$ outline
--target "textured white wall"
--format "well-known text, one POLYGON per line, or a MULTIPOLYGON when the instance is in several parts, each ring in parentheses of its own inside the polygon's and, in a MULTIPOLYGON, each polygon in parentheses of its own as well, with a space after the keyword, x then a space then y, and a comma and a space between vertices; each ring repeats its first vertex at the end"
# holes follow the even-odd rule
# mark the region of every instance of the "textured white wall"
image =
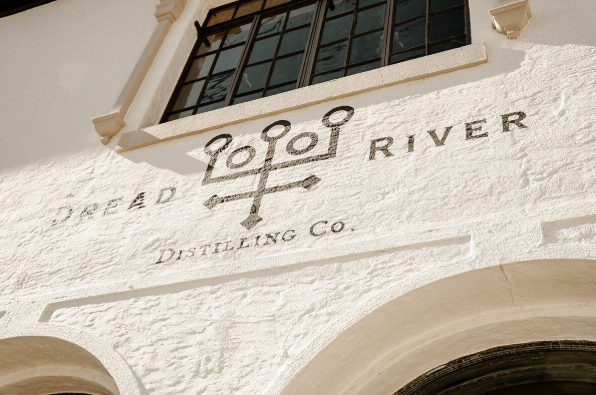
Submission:
MULTIPOLYGON (((473 68, 379 90, 120 154, 101 145, 89 119, 109 111, 155 26, 154 1, 60 1, 0 20, 2 76, 0 183, 0 289, 4 326, 61 324, 97 336, 116 349, 138 378, 142 394, 267 394, 281 390, 276 377, 311 354, 303 352, 331 326, 367 312, 354 310, 391 288, 401 294, 434 280, 482 267, 539 258, 596 258, 596 211, 594 201, 596 37, 592 22, 596 13, 592 0, 565 2, 531 0, 533 19, 516 42, 491 30, 487 10, 499 5, 493 0, 471 0, 473 42, 487 42, 490 62, 473 68), (208 158, 202 147, 217 134, 230 133, 234 139, 230 149, 252 144, 258 154, 247 168, 256 167, 263 161, 266 145, 260 138, 261 129, 280 118, 292 122, 292 130, 278 146, 276 162, 290 158, 283 148, 290 138, 301 132, 317 132, 320 142, 310 154, 324 152, 330 133, 321 123, 322 115, 339 104, 355 107, 354 117, 341 128, 337 157, 272 172, 268 186, 303 179, 313 173, 322 180, 311 190, 295 189, 265 196, 259 214, 265 219, 249 232, 239 224, 249 213, 250 199, 228 202, 209 210, 202 204, 213 194, 221 196, 255 189, 258 180, 255 176, 201 186, 208 158), (344 231, 312 237, 308 230, 317 221, 345 222, 344 231), (370 140, 391 136, 393 158, 378 152, 376 160, 369 160, 370 140), (515 126, 503 133, 501 114, 525 111, 524 130, 515 126), (465 123, 484 119, 488 137, 466 140, 465 123), (277 243, 238 250, 242 237, 250 241, 280 231, 277 243), (453 125, 443 147, 436 147, 427 130, 439 133, 453 125), (234 250, 214 253, 215 244, 229 241, 234 250), (407 153, 407 135, 416 135, 414 152, 407 153), (168 188, 177 188, 172 200, 159 204, 157 199, 167 200, 168 188), (169 248, 177 252, 174 258, 158 264, 160 256, 169 257, 169 248), (129 208, 143 191, 144 203, 129 208)), ((215 174, 230 172, 218 165, 215 174)))

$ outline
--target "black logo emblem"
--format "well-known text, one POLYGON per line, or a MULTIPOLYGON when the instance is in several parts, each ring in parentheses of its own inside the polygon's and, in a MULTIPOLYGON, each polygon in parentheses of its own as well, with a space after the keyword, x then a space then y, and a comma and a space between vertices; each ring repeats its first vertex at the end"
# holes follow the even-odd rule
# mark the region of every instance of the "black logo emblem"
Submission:
MULTIPOLYGON (((348 106, 341 106, 333 109, 323 116, 322 122, 324 126, 332 129, 327 153, 279 163, 273 163, 274 156, 277 142, 289 132, 291 128, 290 122, 285 120, 276 121, 265 128, 261 134, 261 139, 269 144, 263 166, 259 168, 230 174, 218 177, 211 177, 220 153, 227 149, 232 140, 232 136, 228 134, 222 134, 215 137, 206 144, 205 152, 211 157, 202 184, 203 185, 230 180, 256 174, 261 174, 257 190, 221 197, 215 194, 204 203, 207 208, 211 209, 218 204, 248 198, 253 198, 250 214, 241 224, 247 229, 251 229, 263 219, 259 216, 260 206, 264 195, 283 191, 294 188, 302 187, 308 190, 321 181, 316 175, 310 175, 302 180, 272 187, 267 187, 267 181, 270 172, 302 164, 329 159, 336 156, 340 127, 349 121, 353 115, 354 109, 348 106), (343 111, 347 113, 343 119, 337 122, 331 122, 330 117, 335 113, 343 111), (270 136, 268 131, 277 126, 283 126, 283 131, 276 136, 270 136), (221 147, 213 150, 210 147, 220 140, 226 140, 221 147)), ((302 155, 312 150, 318 142, 318 135, 313 132, 305 132, 297 135, 288 142, 285 150, 292 155, 302 155), (310 139, 310 144, 303 149, 296 149, 294 146, 297 141, 306 138, 310 139)), ((256 155, 255 147, 245 146, 232 151, 229 155, 226 162, 227 167, 231 169, 241 168, 249 163, 256 155), (240 163, 234 163, 232 158, 243 152, 248 152, 248 157, 240 163)))

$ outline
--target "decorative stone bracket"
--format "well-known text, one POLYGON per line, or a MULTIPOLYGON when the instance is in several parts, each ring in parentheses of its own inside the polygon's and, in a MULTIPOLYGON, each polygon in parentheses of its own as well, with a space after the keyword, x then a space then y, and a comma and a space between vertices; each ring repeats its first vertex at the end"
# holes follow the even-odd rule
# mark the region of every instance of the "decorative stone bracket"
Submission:
POLYGON ((508 39, 517 39, 520 35, 520 31, 527 25, 530 18, 532 17, 529 2, 528 0, 521 1, 506 5, 489 11, 492 27, 500 33, 507 35, 508 39))
POLYGON ((133 71, 109 114, 97 117, 92 119, 96 131, 101 137, 101 141, 104 145, 109 143, 112 137, 118 134, 125 125, 124 118, 164 40, 172 24, 178 19, 186 4, 186 0, 161 0, 156 7, 155 17, 159 22, 154 32, 146 46, 133 71))

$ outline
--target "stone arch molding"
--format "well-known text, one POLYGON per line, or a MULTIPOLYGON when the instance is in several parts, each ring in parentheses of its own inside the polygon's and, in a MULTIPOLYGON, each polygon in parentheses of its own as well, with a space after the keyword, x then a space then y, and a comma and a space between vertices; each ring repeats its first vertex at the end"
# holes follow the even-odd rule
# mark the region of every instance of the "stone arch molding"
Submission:
POLYGON ((9 329, 0 333, 0 395, 44 395, 63 392, 78 392, 93 395, 141 395, 140 389, 132 372, 124 360, 113 348, 94 336, 71 328, 47 324, 42 324, 34 327, 9 329))
MULTIPOLYGON (((596 260, 540 260, 514 263, 474 270, 435 281, 406 293, 402 289, 401 294, 357 320, 347 317, 313 341, 308 349, 319 351, 315 356, 304 355, 286 369, 287 376, 280 375, 269 390, 286 395, 306 394, 371 395, 390 395, 412 380, 428 371, 457 358, 499 346, 545 340, 596 340, 596 260), (334 340, 328 340, 329 333, 336 333, 334 340)), ((366 306, 355 306, 354 316, 366 306)), ((389 295, 397 290, 385 290, 389 295)))

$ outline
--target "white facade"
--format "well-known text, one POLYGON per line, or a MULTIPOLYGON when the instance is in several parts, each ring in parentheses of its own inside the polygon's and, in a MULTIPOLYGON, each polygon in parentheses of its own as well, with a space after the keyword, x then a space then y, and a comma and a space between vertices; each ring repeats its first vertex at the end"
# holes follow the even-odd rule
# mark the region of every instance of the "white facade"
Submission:
MULTIPOLYGON (((492 29, 488 11, 501 6, 497 0, 470 0, 471 46, 164 124, 157 124, 194 42, 193 22, 222 2, 189 0, 168 31, 123 120, 127 126, 105 146, 101 144, 91 119, 110 113, 159 24, 154 15, 157 0, 59 0, 0 20, 2 154, 0 158, 0 356, 0 393, 44 394, 51 376, 72 391, 105 394, 391 394, 424 372, 459 357, 496 346, 543 340, 596 340, 596 168, 596 55, 595 6, 593 0, 530 0, 532 18, 515 41, 492 29), (285 148, 291 138, 303 132, 317 133, 319 143, 303 157, 327 153, 331 129, 320 122, 325 114, 339 106, 354 107, 353 117, 340 128, 336 156, 270 172, 267 188, 303 180, 314 174, 320 182, 264 195, 259 209, 262 220, 249 230, 240 224, 250 213, 252 198, 219 203, 210 209, 204 204, 212 195, 224 196, 256 190, 259 174, 202 185, 209 157, 203 148, 215 136, 228 133, 233 139, 215 166, 214 177, 233 173, 224 163, 231 150, 251 145, 257 154, 245 169, 262 167, 267 147, 260 134, 271 123, 287 119, 292 129, 278 143, 273 163, 294 159, 285 148), (37 351, 57 341, 55 359, 37 351)), ((329 120, 335 122, 347 113, 340 111, 329 120)), ((306 140, 298 140, 294 148, 304 149, 306 140)))

